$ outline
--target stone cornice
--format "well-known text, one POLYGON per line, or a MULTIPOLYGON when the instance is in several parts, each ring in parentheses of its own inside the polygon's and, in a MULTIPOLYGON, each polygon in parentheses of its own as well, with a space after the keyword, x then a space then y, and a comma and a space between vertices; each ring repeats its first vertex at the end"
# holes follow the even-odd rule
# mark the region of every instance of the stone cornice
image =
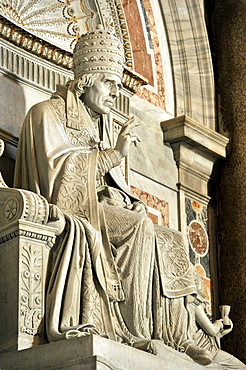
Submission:
MULTIPOLYGON (((73 65, 72 54, 38 38, 29 33, 12 23, 8 20, 2 16, 0 16, 0 37, 25 50, 37 56, 54 63, 68 70, 71 70, 73 65)), ((125 68, 123 76, 123 85, 132 92, 135 93, 139 87, 148 83, 146 79, 140 75, 127 68, 125 68)))
POLYGON ((215 131, 203 126, 192 119, 188 117, 183 115, 163 122, 161 124, 162 129, 164 133, 164 141, 169 143, 172 145, 178 143, 187 143, 192 147, 210 157, 215 159, 226 156, 226 147, 229 140, 224 136, 220 134, 215 131))
POLYGON ((43 242, 50 248, 54 245, 55 241, 55 231, 57 230, 52 227, 45 225, 37 224, 29 221, 23 220, 18 220, 10 224, 6 225, 0 229, 0 245, 15 238, 20 237, 24 237, 43 242))
POLYGON ((228 139, 220 134, 200 124, 186 116, 183 115, 163 122, 161 124, 164 135, 164 141, 170 143, 173 150, 174 157, 178 170, 178 185, 179 191, 183 192, 187 195, 192 196, 205 203, 209 201, 208 190, 208 184, 213 168, 214 163, 220 158, 226 157, 226 146, 228 142, 228 139))

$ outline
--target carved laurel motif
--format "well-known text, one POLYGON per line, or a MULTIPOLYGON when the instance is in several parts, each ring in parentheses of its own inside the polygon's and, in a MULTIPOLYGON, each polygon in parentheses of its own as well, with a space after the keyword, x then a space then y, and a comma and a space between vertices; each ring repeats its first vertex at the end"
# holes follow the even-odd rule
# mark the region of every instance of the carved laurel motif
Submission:
POLYGON ((43 299, 42 284, 42 247, 33 246, 29 244, 23 244, 22 248, 21 257, 21 280, 20 295, 20 328, 21 332, 28 334, 32 336, 40 333, 40 325, 43 317, 42 312, 43 299))

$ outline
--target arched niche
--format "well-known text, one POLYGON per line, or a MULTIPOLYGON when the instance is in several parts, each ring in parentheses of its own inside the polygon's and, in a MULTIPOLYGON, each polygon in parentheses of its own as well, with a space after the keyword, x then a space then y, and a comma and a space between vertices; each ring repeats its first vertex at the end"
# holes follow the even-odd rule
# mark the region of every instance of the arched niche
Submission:
POLYGON ((210 129, 215 130, 214 82, 212 64, 209 44, 203 11, 203 1, 199 0, 180 0, 176 1, 168 0, 159 0, 160 7, 164 26, 165 26, 170 56, 171 66, 173 77, 173 85, 175 108, 175 116, 185 115, 191 118, 200 124, 210 129))

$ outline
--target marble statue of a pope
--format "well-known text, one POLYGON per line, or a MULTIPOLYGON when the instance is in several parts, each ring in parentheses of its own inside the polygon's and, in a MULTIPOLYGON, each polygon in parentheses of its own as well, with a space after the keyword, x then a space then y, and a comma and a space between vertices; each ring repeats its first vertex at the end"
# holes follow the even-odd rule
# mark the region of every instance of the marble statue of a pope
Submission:
POLYGON ((56 226, 59 234, 51 254, 49 283, 46 298, 46 331, 48 340, 53 341, 95 333, 151 352, 155 351, 152 340, 160 340, 178 350, 184 351, 196 361, 206 365, 212 361, 209 352, 194 345, 190 314, 187 308, 187 297, 196 296, 194 271, 186 253, 185 239, 181 233, 159 226, 154 226, 146 214, 145 205, 131 194, 119 170, 121 159, 127 155, 131 143, 141 140, 132 130, 137 124, 132 117, 123 125, 116 144, 112 148, 109 114, 122 86, 121 81, 123 71, 124 51, 117 37, 100 27, 80 37, 74 52, 74 79, 65 86, 59 85, 49 100, 37 104, 31 108, 25 119, 20 139, 16 164, 15 187, 27 189, 45 197, 50 205, 50 223, 56 226))

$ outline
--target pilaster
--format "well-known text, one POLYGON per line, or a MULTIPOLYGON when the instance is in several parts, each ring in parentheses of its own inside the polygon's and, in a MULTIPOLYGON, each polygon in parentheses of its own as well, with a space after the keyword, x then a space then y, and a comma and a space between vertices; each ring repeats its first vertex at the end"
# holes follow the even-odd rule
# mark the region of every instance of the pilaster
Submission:
MULTIPOLYGON (((208 312, 212 315, 212 302, 217 302, 216 294, 211 290, 211 276, 217 276, 216 265, 213 261, 216 250, 216 242, 214 239, 214 225, 211 225, 211 219, 215 216, 209 207, 210 197, 208 193, 208 185, 212 172, 214 164, 217 160, 226 156, 226 146, 229 140, 220 134, 206 127, 201 125, 192 119, 184 115, 162 122, 162 128, 164 135, 164 141, 170 144, 173 150, 174 156, 178 169, 178 174, 179 220, 179 224, 180 230, 187 235, 189 242, 189 252, 191 261, 195 266, 203 282, 203 292, 208 302, 208 312)), ((214 288, 216 288, 215 280, 213 280, 214 288)))

